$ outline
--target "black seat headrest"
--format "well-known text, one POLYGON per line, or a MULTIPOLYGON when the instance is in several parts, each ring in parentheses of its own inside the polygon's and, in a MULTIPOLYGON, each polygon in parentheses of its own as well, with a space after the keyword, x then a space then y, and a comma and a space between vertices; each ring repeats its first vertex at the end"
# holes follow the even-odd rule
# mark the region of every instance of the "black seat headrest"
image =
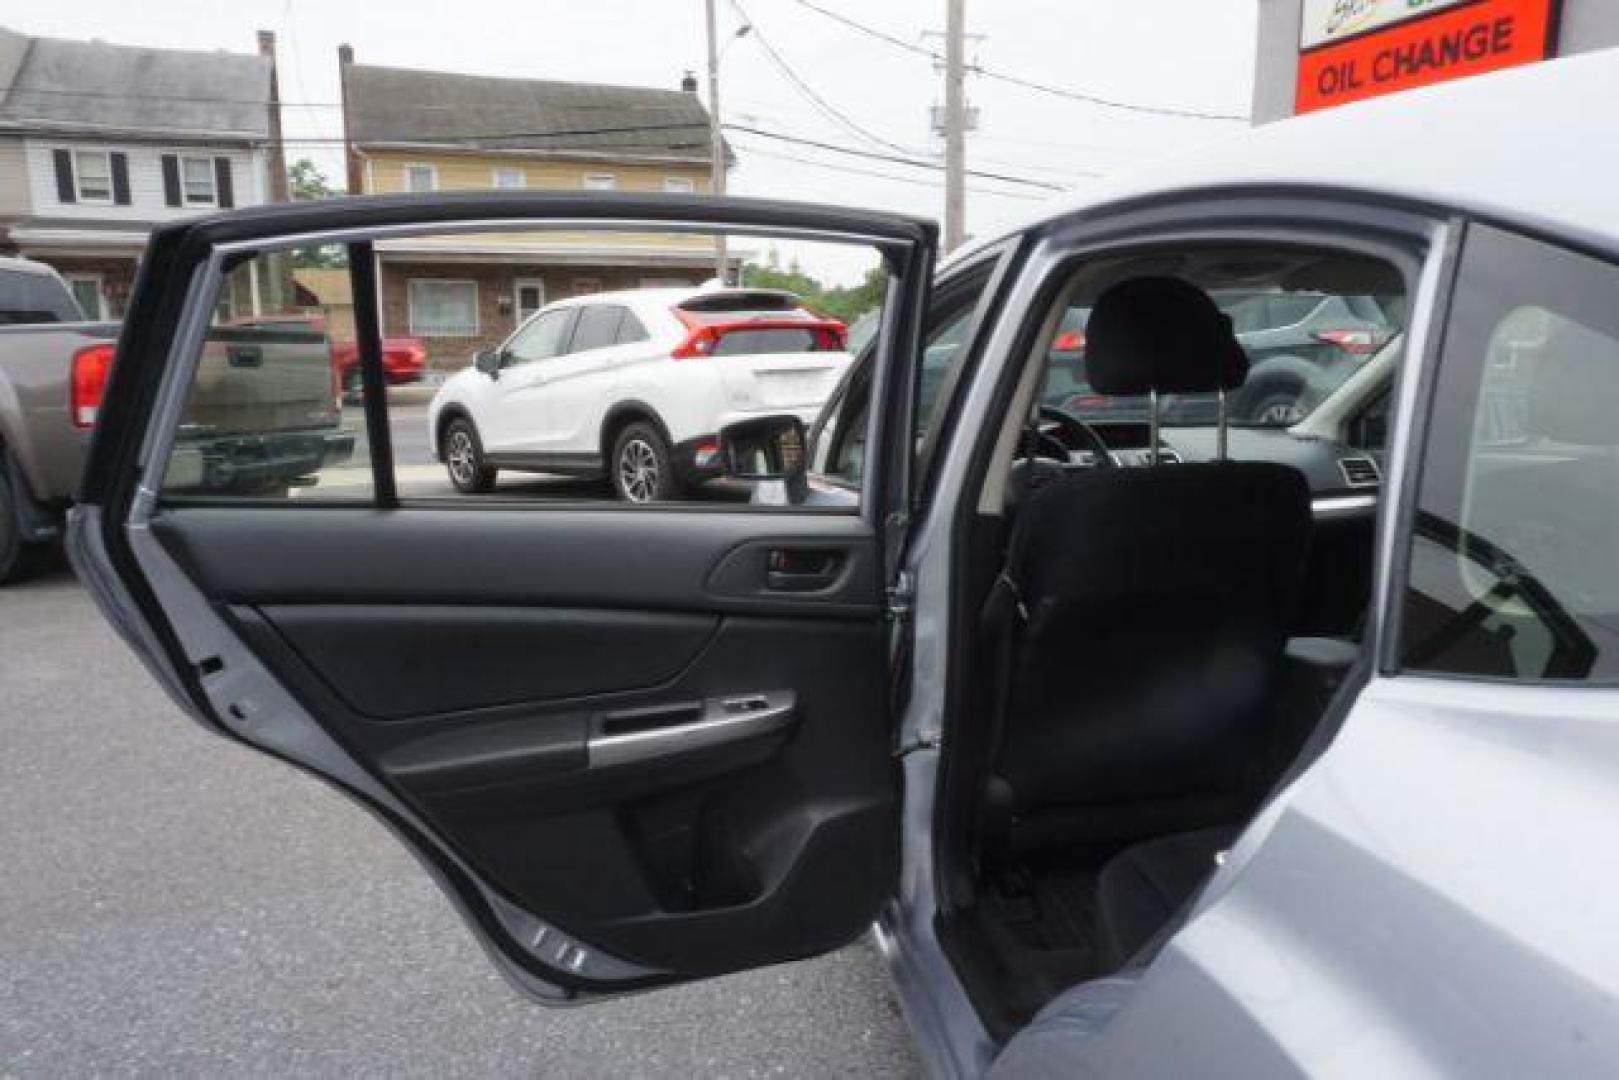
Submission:
POLYGON ((1086 368, 1088 382, 1097 393, 1118 396, 1139 396, 1154 390, 1163 393, 1195 393, 1240 387, 1247 374, 1249 360, 1235 336, 1231 321, 1202 289, 1178 277, 1134 277, 1109 286, 1096 301, 1086 326, 1086 368))
POLYGON ((1566 320, 1556 320, 1534 362, 1529 391, 1528 423, 1533 433, 1555 441, 1586 446, 1619 446, 1619 361, 1619 341, 1566 320))

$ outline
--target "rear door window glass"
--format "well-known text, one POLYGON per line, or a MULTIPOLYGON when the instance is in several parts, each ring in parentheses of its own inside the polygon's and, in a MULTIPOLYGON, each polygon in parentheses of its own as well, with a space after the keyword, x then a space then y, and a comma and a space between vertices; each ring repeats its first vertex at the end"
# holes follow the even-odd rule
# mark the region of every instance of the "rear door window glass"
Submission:
POLYGON ((623 309, 615 305, 598 304, 585 307, 580 313, 574 332, 569 353, 578 353, 611 346, 617 343, 618 335, 623 309))
POLYGON ((1473 226, 1467 235, 1440 366, 1418 490, 1400 635, 1402 665, 1408 670, 1529 681, 1613 681, 1619 674, 1619 561, 1619 390, 1619 266, 1486 227, 1473 226))

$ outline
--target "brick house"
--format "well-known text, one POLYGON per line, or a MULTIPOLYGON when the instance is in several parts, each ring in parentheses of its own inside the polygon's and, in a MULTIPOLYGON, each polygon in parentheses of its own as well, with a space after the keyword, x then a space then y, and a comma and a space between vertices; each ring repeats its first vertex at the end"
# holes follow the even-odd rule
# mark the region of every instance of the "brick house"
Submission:
MULTIPOLYGON (((349 191, 364 194, 489 189, 611 190, 701 192, 711 190, 707 113, 697 97, 693 79, 678 91, 478 76, 357 64, 347 45, 340 47, 349 191)), ((389 239, 376 243, 383 334, 416 336, 426 342, 434 369, 457 370, 479 349, 493 347, 543 304, 567 296, 647 285, 694 284, 715 276, 713 241, 699 236, 540 232, 389 239)))
MULTIPOLYGON (((274 35, 260 32, 258 54, 160 49, 33 37, 0 28, 0 251, 46 261, 66 277, 90 318, 120 317, 151 228, 178 217, 286 198, 275 95, 274 35)), ((255 311, 258 299, 278 286, 249 276, 232 284, 228 313, 255 311)))

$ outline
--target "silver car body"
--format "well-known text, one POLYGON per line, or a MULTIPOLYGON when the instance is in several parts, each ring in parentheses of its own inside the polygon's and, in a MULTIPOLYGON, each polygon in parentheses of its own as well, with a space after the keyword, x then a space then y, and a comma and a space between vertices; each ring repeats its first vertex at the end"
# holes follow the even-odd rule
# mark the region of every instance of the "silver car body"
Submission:
MULTIPOLYGON (((1619 1069, 1619 935, 1605 896, 1619 883, 1619 851, 1605 836, 1619 806, 1619 691, 1588 686, 1519 686, 1394 674, 1388 637, 1399 551, 1397 518, 1385 512, 1379 524, 1375 593, 1362 687, 1348 687, 1318 735, 1319 751, 1252 822, 1111 1022, 1094 1033, 1074 1028, 1074 1075, 1596 1076, 1619 1069)), ((1619 201, 1612 196, 1619 135, 1612 113, 1579 104, 1619 99, 1619 54, 1610 52, 1374 101, 1265 128, 1142 176, 1125 178, 1042 222, 1093 220, 1099 233, 1134 207, 1271 194, 1421 208, 1433 221, 1395 406, 1385 506, 1400 506, 1412 482, 1416 391, 1432 359, 1438 300, 1457 237, 1446 216, 1458 212, 1506 222, 1610 255, 1619 254, 1619 201), (1375 147, 1347 170, 1334 147, 1375 147)), ((911 570, 917 583, 916 694, 906 715, 906 743, 923 748, 907 759, 907 891, 882 928, 905 1007, 935 1075, 977 1075, 998 1050, 981 1028, 934 935, 929 835, 941 733, 952 518, 964 497, 965 444, 949 447, 932 509, 916 534, 911 570)), ((1030 254, 966 396, 961 429, 987 423, 990 392, 1007 364, 1017 322, 1062 251, 1046 246, 1030 254)), ((1019 228, 954 257, 941 277, 1024 232, 1019 228)))

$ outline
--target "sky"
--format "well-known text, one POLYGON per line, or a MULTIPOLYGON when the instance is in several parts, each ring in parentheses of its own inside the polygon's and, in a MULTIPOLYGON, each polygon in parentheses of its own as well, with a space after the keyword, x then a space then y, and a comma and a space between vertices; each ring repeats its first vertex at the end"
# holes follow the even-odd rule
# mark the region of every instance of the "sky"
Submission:
MULTIPOLYGON (((703 77, 706 59, 702 0, 371 0, 74 0, 7 0, 0 23, 25 33, 149 46, 255 51, 257 29, 276 31, 288 158, 311 157, 340 185, 342 174, 337 45, 351 42, 359 62, 480 74, 676 88, 687 69, 703 77)), ((943 29, 946 0, 716 0, 723 39, 721 115, 729 123, 874 154, 938 161, 942 145, 930 130, 929 110, 942 102, 942 79, 932 59, 905 46, 942 51, 940 40, 922 35, 943 29), (848 17, 894 39, 879 41, 812 8, 848 17)), ((991 72, 1107 100, 1164 109, 1243 116, 1251 99, 1258 0, 966 0, 969 60, 991 72)), ((979 129, 968 138, 968 169, 1023 180, 969 178, 966 220, 968 234, 991 232, 1033 213, 1062 190, 1081 192, 1103 176, 1243 130, 1242 121, 1200 119, 1109 107, 976 74, 968 76, 968 102, 979 110, 979 129)), ((731 131, 738 164, 729 176, 731 193, 865 206, 939 217, 944 204, 940 172, 731 131)), ((856 277, 863 262, 783 246, 784 257, 800 254, 809 270, 835 282, 856 277)))

